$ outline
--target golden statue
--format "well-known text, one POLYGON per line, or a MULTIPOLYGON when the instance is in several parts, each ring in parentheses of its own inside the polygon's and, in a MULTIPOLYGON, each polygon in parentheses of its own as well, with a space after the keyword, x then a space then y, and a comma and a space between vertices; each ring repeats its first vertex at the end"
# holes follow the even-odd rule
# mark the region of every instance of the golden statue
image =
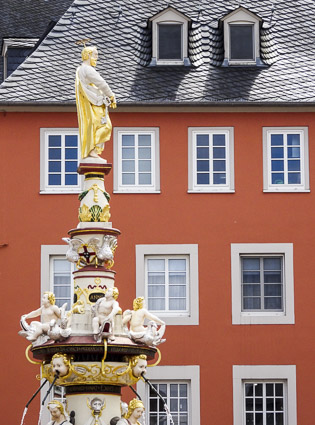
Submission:
POLYGON ((82 64, 77 68, 75 85, 76 89, 76 101, 79 129, 81 148, 81 157, 84 158, 90 157, 98 159, 104 148, 104 143, 110 139, 112 129, 112 125, 108 113, 108 107, 116 108, 116 102, 114 94, 106 82, 95 69, 98 56, 97 47, 85 47, 82 51, 82 64))

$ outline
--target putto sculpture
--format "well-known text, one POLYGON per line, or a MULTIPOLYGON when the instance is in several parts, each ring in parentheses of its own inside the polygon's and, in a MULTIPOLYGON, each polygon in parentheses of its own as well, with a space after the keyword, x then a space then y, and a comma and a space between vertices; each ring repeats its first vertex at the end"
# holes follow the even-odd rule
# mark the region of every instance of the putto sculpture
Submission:
POLYGON ((99 158, 99 154, 104 150, 104 143, 110 139, 112 129, 112 125, 108 113, 108 107, 116 108, 116 102, 114 94, 106 82, 95 69, 98 57, 97 47, 84 47, 81 54, 82 58, 82 64, 77 68, 75 85, 76 89, 76 100, 82 158, 92 157, 93 158, 99 158))
POLYGON ((46 342, 50 339, 57 341, 68 338, 71 333, 71 329, 67 327, 68 321, 65 314, 67 303, 63 304, 61 308, 55 305, 55 295, 51 292, 48 291, 43 294, 41 307, 27 314, 21 316, 20 324, 22 329, 19 333, 20 335, 25 337, 35 345, 46 342), (38 317, 41 316, 41 321, 32 321, 29 325, 26 320, 26 319, 38 317))
POLYGON ((111 288, 108 288, 105 294, 105 297, 99 298, 97 302, 93 305, 92 310, 92 325, 94 337, 97 342, 101 341, 103 336, 107 338, 111 341, 115 339, 113 335, 114 325, 114 319, 116 315, 120 310, 119 304, 117 300, 119 293, 118 289, 115 287, 111 288))
POLYGON ((140 419, 143 414, 145 409, 142 401, 138 399, 134 399, 129 402, 128 408, 128 412, 117 422, 117 425, 141 425, 138 419, 140 419))
POLYGON ((153 345, 155 346, 165 342, 165 339, 162 339, 166 327, 165 322, 161 320, 156 316, 148 311, 146 308, 144 297, 137 297, 133 302, 133 311, 127 309, 124 313, 122 322, 125 327, 125 331, 130 337, 130 338, 136 342, 140 342, 144 344, 149 346, 153 345), (148 325, 144 326, 145 319, 149 319, 148 325), (129 324, 129 331, 127 325, 127 324, 129 324), (158 325, 161 327, 158 330, 158 325))

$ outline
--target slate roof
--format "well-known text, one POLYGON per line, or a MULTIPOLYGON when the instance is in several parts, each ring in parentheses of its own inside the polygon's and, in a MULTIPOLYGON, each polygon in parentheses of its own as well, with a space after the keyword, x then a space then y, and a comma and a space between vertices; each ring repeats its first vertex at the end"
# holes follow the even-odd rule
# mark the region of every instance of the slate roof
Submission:
POLYGON ((99 58, 97 69, 110 85, 120 104, 281 104, 312 104, 315 100, 315 4, 313 0, 257 0, 253 1, 243 0, 173 0, 169 1, 159 0, 76 0, 38 48, 0 87, 0 104, 75 104, 74 80, 76 67, 80 64, 80 48, 74 43, 78 40, 89 37, 99 50, 99 58), (261 56, 265 67, 222 67, 223 53, 223 33, 218 20, 242 5, 262 19, 261 38, 261 56), (151 31, 148 23, 150 18, 169 6, 173 7, 191 19, 191 27, 189 31, 189 54, 192 65, 188 67, 161 66, 149 67, 151 56, 151 31))
MULTIPOLYGON (((0 52, 2 49, 2 43, 4 38, 40 38, 45 31, 51 21, 57 22, 62 15, 71 4, 73 0, 0 0, 0 52)), ((3 81, 3 57, 0 55, 0 81, 3 81)))

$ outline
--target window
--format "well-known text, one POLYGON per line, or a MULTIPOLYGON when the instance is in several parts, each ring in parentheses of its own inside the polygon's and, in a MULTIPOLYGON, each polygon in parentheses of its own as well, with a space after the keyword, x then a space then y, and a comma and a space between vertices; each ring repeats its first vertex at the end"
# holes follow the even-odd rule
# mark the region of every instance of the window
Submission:
POLYGON ((67 310, 70 310, 72 304, 74 288, 73 287, 73 277, 72 273, 76 270, 75 265, 66 259, 66 253, 68 249, 68 245, 43 245, 41 252, 41 290, 42 294, 46 291, 50 291, 54 293, 56 298, 56 305, 61 306, 65 303, 67 303, 67 310))
POLYGON ((294 365, 265 365, 263 366, 233 366, 233 397, 234 425, 297 425, 296 410, 296 369, 294 365))
POLYGON ((152 23, 152 60, 150 66, 161 65, 190 65, 190 62, 188 58, 188 26, 190 19, 170 6, 167 9, 161 12, 150 19, 152 23))
MULTIPOLYGON (((200 377, 199 366, 159 366, 152 368, 148 368, 146 376, 160 393, 166 402, 170 410, 174 423, 180 425, 191 425, 200 424, 200 377)), ((145 411, 147 422, 153 425, 163 424, 168 425, 172 424, 170 420, 167 416, 162 403, 158 399, 154 391, 140 380, 137 385, 137 390, 142 398, 145 402, 146 411, 145 411)))
POLYGON ((2 52, 3 60, 3 81, 23 62, 33 49, 38 40, 37 38, 8 38, 3 40, 2 52))
POLYGON ((80 158, 80 148, 78 132, 76 129, 41 129, 41 193, 79 193, 81 189, 81 178, 77 173, 78 162, 80 158))
POLYGON ((264 172, 264 191, 273 192, 296 192, 309 191, 309 175, 308 152, 308 129, 299 127, 293 128, 263 128, 263 135, 264 172))
POLYGON ((122 193, 135 193, 137 192, 158 193, 160 189, 159 162, 159 132, 157 128, 124 128, 114 128, 114 162, 116 165, 114 169, 114 191, 122 193))
POLYGON ((136 271, 137 275, 136 290, 137 296, 144 296, 147 301, 148 309, 162 318, 167 324, 184 325, 197 325, 199 321, 198 278, 198 245, 136 245, 136 271))
POLYGON ((188 192, 234 192, 234 136, 233 128, 189 128, 188 140, 189 144, 188 167, 188 192))
POLYGON ((260 32, 261 18, 242 7, 239 8, 227 15, 222 19, 224 30, 224 52, 225 50, 223 66, 236 65, 249 65, 262 66, 263 64, 260 58, 260 32))
POLYGON ((290 324, 294 323, 294 294, 293 271, 293 244, 231 244, 232 317, 233 324, 290 324))

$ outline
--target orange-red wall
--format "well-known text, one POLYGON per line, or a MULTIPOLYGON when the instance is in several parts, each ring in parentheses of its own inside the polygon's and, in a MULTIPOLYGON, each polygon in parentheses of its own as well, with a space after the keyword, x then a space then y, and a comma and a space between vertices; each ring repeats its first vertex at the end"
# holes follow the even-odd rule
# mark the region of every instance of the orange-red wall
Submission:
MULTIPOLYGON (((199 296, 200 326, 167 326, 167 341, 161 348, 164 365, 181 364, 199 364, 201 375, 201 424, 233 424, 232 398, 232 364, 297 364, 297 389, 298 425, 311 425, 315 416, 314 391, 314 355, 315 351, 313 306, 315 295, 313 266, 314 262, 314 222, 315 198, 313 193, 263 193, 262 126, 309 126, 310 188, 315 189, 315 129, 314 114, 308 113, 118 113, 112 114, 113 125, 124 127, 160 127, 160 156, 161 194, 113 194, 111 201, 112 223, 122 232, 115 258, 116 284, 120 290, 119 302, 123 309, 129 308, 135 295, 135 244, 197 243, 199 247, 199 296), (230 243, 294 243, 295 325, 232 325, 231 314, 230 243), (235 161, 235 194, 187 194, 188 131, 189 127, 234 127, 235 161)), ((28 363, 23 354, 28 342, 17 335, 20 316, 40 306, 40 245, 61 244, 69 229, 77 225, 78 195, 40 195, 40 142, 39 133, 41 127, 77 127, 75 113, 0 113, 1 147, 1 235, 0 244, 7 243, 6 247, 0 248, 2 301, 1 317, 2 331, 2 356, 6 366, 1 370, 2 392, 1 401, 11 408, 2 410, 7 416, 3 423, 19 423, 25 404, 40 383, 34 379, 40 368, 28 363), (14 409, 11 407, 14 392, 14 409)), ((35 401, 25 424, 37 423, 38 406, 35 401)), ((113 147, 111 142, 106 145, 103 156, 111 163, 113 147)), ((112 193, 112 172, 105 181, 107 191, 112 193)))

